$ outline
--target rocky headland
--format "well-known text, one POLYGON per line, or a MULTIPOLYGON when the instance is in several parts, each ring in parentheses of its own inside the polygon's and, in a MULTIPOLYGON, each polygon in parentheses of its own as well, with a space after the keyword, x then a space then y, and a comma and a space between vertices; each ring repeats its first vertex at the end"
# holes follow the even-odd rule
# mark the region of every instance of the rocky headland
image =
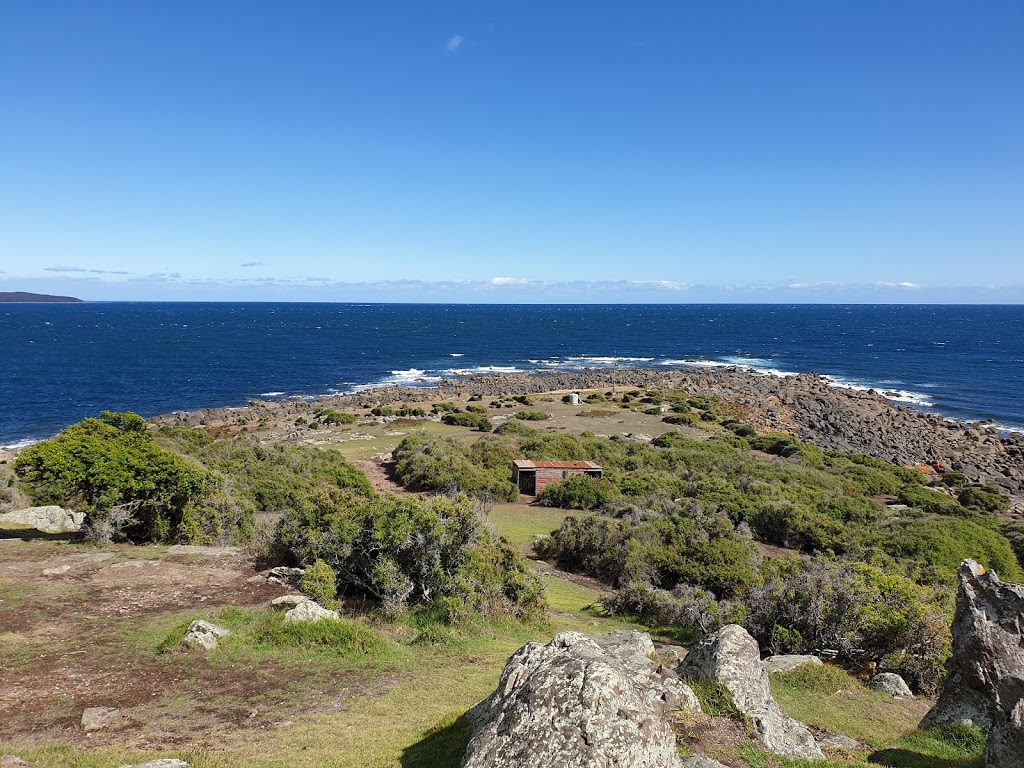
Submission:
POLYGON ((1014 496, 1018 506, 1024 502, 1024 433, 1003 433, 991 422, 958 422, 894 402, 878 391, 839 387, 813 372, 789 377, 768 376, 743 369, 692 368, 680 370, 623 369, 525 374, 483 374, 442 380, 432 387, 387 386, 346 395, 310 400, 299 397, 277 401, 253 400, 240 408, 212 408, 162 415, 149 420, 156 425, 180 425, 230 428, 241 423, 262 423, 272 429, 285 428, 297 418, 324 407, 347 410, 399 403, 422 404, 477 395, 486 398, 511 395, 603 389, 676 389, 695 394, 713 395, 728 404, 732 416, 763 431, 782 431, 822 448, 864 453, 898 465, 961 471, 970 481, 997 486, 1014 496))

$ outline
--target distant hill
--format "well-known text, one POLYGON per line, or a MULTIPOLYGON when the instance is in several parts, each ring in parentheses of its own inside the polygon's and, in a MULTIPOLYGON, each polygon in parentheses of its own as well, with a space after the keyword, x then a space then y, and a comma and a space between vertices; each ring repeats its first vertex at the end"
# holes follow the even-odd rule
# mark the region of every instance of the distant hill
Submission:
POLYGON ((85 303, 81 299, 73 297, 31 293, 27 292, 0 292, 0 303, 85 303))

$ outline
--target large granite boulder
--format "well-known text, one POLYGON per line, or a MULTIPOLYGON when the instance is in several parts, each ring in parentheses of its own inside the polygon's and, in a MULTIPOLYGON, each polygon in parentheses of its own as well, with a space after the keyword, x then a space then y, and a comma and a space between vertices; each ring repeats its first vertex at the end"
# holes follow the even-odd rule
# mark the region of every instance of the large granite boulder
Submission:
POLYGON ((949 723, 974 724, 991 729, 985 755, 985 768, 1019 768, 1024 750, 1024 585, 1001 582, 994 571, 987 571, 974 561, 965 560, 958 569, 960 579, 952 628, 953 646, 946 682, 936 705, 921 722, 924 727, 949 723))
POLYGON ((0 514, 0 535, 25 535, 68 536, 80 533, 84 522, 85 513, 68 510, 61 507, 52 505, 25 508, 0 514))
POLYGON ((496 692, 472 709, 468 716, 474 731, 462 764, 464 768, 590 768, 594 766, 629 766, 633 768, 679 768, 682 764, 668 716, 673 709, 698 707, 694 693, 669 670, 644 657, 651 639, 639 633, 622 633, 596 641, 578 632, 563 632, 546 644, 531 641, 507 661, 496 692))
POLYGON ((768 674, 762 665, 757 642, 740 625, 728 625, 709 636, 692 648, 676 670, 681 678, 708 683, 720 683, 728 689, 738 710, 750 719, 767 750, 786 757, 814 760, 824 756, 807 727, 785 714, 771 695, 768 674))
POLYGON ((972 724, 987 728, 992 727, 997 710, 1008 714, 1017 703, 997 694, 997 687, 1001 682, 1024 678, 1024 585, 1001 582, 994 571, 987 571, 974 561, 965 560, 958 569, 960 580, 952 629, 952 653, 943 690, 934 708, 929 711, 922 722, 923 727, 952 723, 972 724))

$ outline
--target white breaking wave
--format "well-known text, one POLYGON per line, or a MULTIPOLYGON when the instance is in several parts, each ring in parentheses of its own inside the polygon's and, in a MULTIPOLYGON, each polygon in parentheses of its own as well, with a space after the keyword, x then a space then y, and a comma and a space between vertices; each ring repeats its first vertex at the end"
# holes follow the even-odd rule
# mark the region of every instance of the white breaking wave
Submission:
POLYGON ((0 446, 3 450, 13 451, 22 449, 42 441, 49 438, 28 438, 6 445, 0 446))
POLYGON ((488 374, 523 373, 529 372, 514 366, 478 366, 470 368, 450 369, 444 371, 443 374, 451 376, 463 376, 481 373, 488 374))
POLYGON ((883 386, 873 386, 852 380, 830 375, 823 375, 822 378, 831 386, 847 388, 862 391, 874 390, 891 401, 905 403, 927 408, 935 405, 934 401, 925 394, 908 390, 891 388, 883 386))
POLYGON ((282 391, 273 391, 261 393, 257 396, 264 397, 274 397, 281 396, 286 393, 282 391))

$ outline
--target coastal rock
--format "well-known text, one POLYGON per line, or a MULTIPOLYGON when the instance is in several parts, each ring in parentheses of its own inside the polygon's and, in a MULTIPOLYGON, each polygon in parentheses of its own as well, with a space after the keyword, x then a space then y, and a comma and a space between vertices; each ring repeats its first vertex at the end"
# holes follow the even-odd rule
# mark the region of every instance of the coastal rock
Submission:
POLYGON ((913 696, 911 689, 900 675, 893 673, 880 673, 873 676, 869 682, 869 686, 872 690, 884 692, 896 698, 909 698, 913 696))
POLYGON ((121 712, 118 708, 102 707, 91 707, 84 710, 81 719, 81 727, 87 732, 98 730, 110 726, 120 721, 121 717, 121 712))
POLYGON ((638 668, 651 640, 632 636, 642 633, 613 633, 619 636, 603 639, 606 648, 579 632, 563 632, 546 644, 531 642, 515 653, 507 662, 496 691, 468 713, 474 731, 462 764, 463 768, 507 767, 512 768, 584 768, 619 765, 635 768, 680 768, 682 764, 667 714, 684 703, 675 699, 684 690, 696 701, 692 693, 674 674, 648 661, 646 670, 638 668))
POLYGON ((324 619, 339 620, 341 615, 336 611, 324 608, 314 601, 310 599, 306 599, 296 605, 285 613, 284 620, 285 623, 305 622, 316 622, 324 619))
POLYGON ((1018 691, 1016 704, 1007 712, 998 712, 986 746, 985 755, 985 768, 1019 768, 1024 750, 1024 691, 1018 691))
POLYGON ((0 768, 28 768, 28 763, 17 756, 13 755, 2 755, 0 758, 0 768))
POLYGON ((304 595, 283 595, 273 599, 270 604, 273 609, 282 610, 287 610, 295 607, 301 603, 306 602, 312 599, 304 595))
POLYGON ((278 566, 270 570, 266 581, 270 583, 286 586, 294 586, 298 584, 304 573, 304 569, 295 567, 278 566))
POLYGON ((994 571, 987 571, 974 561, 966 560, 957 569, 960 580, 952 629, 952 653, 943 690, 935 706, 922 721, 923 727, 952 723, 973 724, 989 729, 996 720, 1009 719, 1017 701, 1008 695, 1019 687, 1024 688, 1024 585, 1001 582, 994 571))
POLYGON ((124 765, 119 768, 190 768, 188 763, 184 760, 172 758, 162 758, 139 764, 124 765))
POLYGON ((738 710, 750 719, 766 749, 785 757, 813 760, 823 759, 823 755, 807 727, 785 714, 772 697, 767 672, 762 665, 757 642, 740 625, 728 625, 708 636, 691 649, 676 671, 683 679, 712 683, 720 683, 728 689, 738 710))
POLYGON ((221 638, 230 634, 229 630, 202 620, 196 620, 190 625, 181 642, 181 646, 187 649, 209 651, 216 648, 221 638))
POLYGON ((698 754, 683 759, 682 764, 683 768, 727 768, 723 764, 703 754, 698 754))
POLYGON ((850 752, 861 751, 864 747, 861 743, 843 734, 826 732, 818 738, 818 743, 823 746, 829 747, 835 750, 840 750, 850 752))
POLYGON ((822 660, 816 656, 810 655, 789 654, 787 655, 777 655, 766 658, 762 660, 762 665, 766 671, 770 674, 789 672, 801 666, 807 665, 818 666, 823 666, 822 660))
POLYGON ((84 513, 67 510, 61 507, 52 505, 25 508, 0 514, 0 534, 32 535, 64 536, 79 534, 84 523, 84 513))

